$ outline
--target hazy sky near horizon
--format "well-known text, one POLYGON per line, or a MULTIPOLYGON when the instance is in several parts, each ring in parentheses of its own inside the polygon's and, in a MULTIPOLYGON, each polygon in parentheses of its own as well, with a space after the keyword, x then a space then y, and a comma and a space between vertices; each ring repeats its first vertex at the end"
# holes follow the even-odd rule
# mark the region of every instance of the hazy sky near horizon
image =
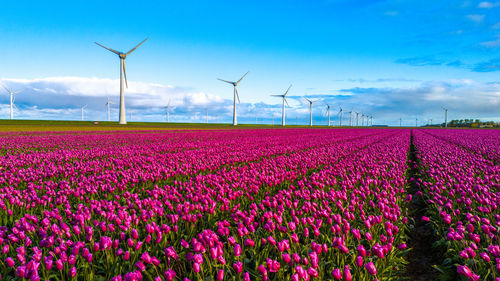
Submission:
MULTIPOLYGON (((301 96, 320 98, 336 107, 341 105, 346 113, 351 110, 374 115, 375 123, 398 124, 400 116, 407 124, 433 119, 434 124, 443 120, 441 106, 450 107, 449 119, 474 118, 500 121, 500 1, 444 1, 360 0, 276 1, 28 1, 3 2, 0 20, 0 82, 14 90, 25 89, 16 98, 16 117, 23 119, 63 119, 76 120, 80 118, 80 105, 89 104, 85 115, 90 120, 104 120, 106 116, 104 103, 108 95, 114 103, 111 117, 116 120, 119 91, 119 58, 94 44, 95 40, 116 50, 127 51, 145 38, 150 39, 126 59, 129 87, 126 91, 127 110, 131 109, 133 121, 161 121, 165 119, 163 107, 171 100, 174 109, 170 116, 172 121, 204 121, 206 108, 209 112, 209 121, 231 122, 232 87, 215 79, 235 80, 249 70, 249 74, 240 84, 239 120, 244 123, 254 123, 256 117, 270 123, 273 115, 278 123, 281 116, 281 101, 269 94, 281 94, 292 83, 287 111, 289 123, 305 123, 308 119, 308 108, 301 96)), ((9 117, 8 94, 0 93, 0 119, 9 117)), ((316 104, 314 111, 315 124, 326 123, 324 104, 316 104)), ((344 114, 344 124, 348 123, 348 114, 344 114)))

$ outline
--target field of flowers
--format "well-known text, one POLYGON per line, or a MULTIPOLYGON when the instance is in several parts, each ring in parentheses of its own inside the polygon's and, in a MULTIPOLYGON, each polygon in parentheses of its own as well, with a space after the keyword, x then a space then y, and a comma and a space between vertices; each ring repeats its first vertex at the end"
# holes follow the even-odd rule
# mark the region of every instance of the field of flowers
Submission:
POLYGON ((500 212, 500 134, 492 131, 455 131, 423 130, 414 132, 414 143, 418 152, 417 157, 422 169, 422 176, 418 181, 422 195, 429 205, 428 210, 429 217, 425 219, 434 226, 439 239, 435 244, 445 248, 445 260, 440 269, 447 280, 456 280, 457 276, 448 270, 457 272, 465 280, 500 280, 500 254, 499 242, 500 212))
POLYGON ((446 265, 453 267, 452 275, 465 280, 495 280, 500 271, 499 238, 500 215, 498 210, 500 181, 499 156, 500 134, 495 131, 479 131, 483 137, 470 131, 375 129, 323 129, 249 130, 194 131, 4 134, 0 139, 0 271, 1 279, 58 280, 297 280, 401 280, 405 275, 408 236, 413 220, 406 211, 413 198, 420 196, 426 200, 428 220, 442 240, 435 242, 446 248, 446 265), (420 177, 409 177, 408 165, 417 165, 421 171, 420 177), (416 148, 418 162, 407 161, 411 145, 416 148), (421 188, 417 194, 410 194, 407 187, 411 180, 421 188))

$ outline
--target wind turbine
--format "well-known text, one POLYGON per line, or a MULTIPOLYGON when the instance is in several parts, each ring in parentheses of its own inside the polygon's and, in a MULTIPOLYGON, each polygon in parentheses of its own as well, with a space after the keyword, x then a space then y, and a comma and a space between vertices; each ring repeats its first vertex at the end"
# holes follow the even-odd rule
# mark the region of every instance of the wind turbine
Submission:
POLYGON ((355 112, 356 114, 356 126, 357 128, 359 124, 358 123, 359 117, 358 119, 359 115, 359 112, 355 112))
POLYGON ((418 127, 418 119, 419 118, 415 117, 416 125, 415 127, 418 127))
POLYGON ((315 104, 318 100, 313 101, 305 97, 304 98, 309 102, 310 106, 310 125, 312 128, 312 106, 314 102, 315 104))
POLYGON ((270 95, 273 96, 278 97, 282 97, 282 125, 284 128, 285 124, 285 120, 286 122, 285 115, 285 102, 288 106, 289 105, 286 99, 286 96, 290 89, 292 85, 290 85, 288 89, 287 89, 283 95, 270 95))
POLYGON ((86 105, 85 105, 81 107, 81 120, 84 121, 84 109, 88 106, 86 105))
POLYGON ((402 118, 399 119, 400 123, 400 128, 402 125, 402 118))
POLYGON ((24 90, 20 90, 16 92, 11 91, 10 89, 5 86, 3 86, 5 90, 9 93, 10 97, 10 120, 13 120, 13 110, 15 106, 14 103, 15 99, 14 95, 21 93, 24 90))
POLYGON ((136 46, 126 53, 120 52, 107 47, 96 42, 94 43, 118 55, 120 59, 120 101, 119 120, 119 124, 123 125, 127 124, 126 118, 125 105, 124 89, 123 85, 123 81, 125 81, 125 85, 127 89, 128 88, 128 84, 127 80, 125 62, 126 57, 130 54, 148 39, 148 37, 144 40, 136 46))
POLYGON ((447 116, 448 108, 446 108, 442 107, 442 108, 445 112, 445 129, 447 126, 447 116))
POLYGON ((339 105, 339 109, 340 109, 338 113, 339 115, 339 124, 341 128, 342 126, 342 118, 343 110, 339 105))
POLYGON ((109 98, 110 97, 107 97, 107 101, 105 105, 107 106, 107 116, 109 122, 110 120, 110 106, 112 103, 109 98))
POLYGON ((325 114, 328 116, 328 127, 332 126, 331 125, 330 116, 330 110, 331 106, 327 103, 325 103, 327 107, 325 114))
POLYGON ((169 123, 169 118, 170 104, 171 100, 169 98, 169 101, 167 105, 167 106, 164 107, 166 111, 166 122, 169 123))
POLYGON ((233 108, 233 126, 236 126, 237 124, 237 116, 236 101, 237 98, 238 102, 239 103, 240 103, 239 94, 238 96, 237 86, 242 80, 249 72, 248 70, 238 81, 234 82, 229 81, 218 78, 217 79, 223 82, 225 82, 229 84, 232 84, 234 88, 233 108))
POLYGON ((349 127, 352 127, 352 112, 353 114, 352 108, 349 112, 349 127))

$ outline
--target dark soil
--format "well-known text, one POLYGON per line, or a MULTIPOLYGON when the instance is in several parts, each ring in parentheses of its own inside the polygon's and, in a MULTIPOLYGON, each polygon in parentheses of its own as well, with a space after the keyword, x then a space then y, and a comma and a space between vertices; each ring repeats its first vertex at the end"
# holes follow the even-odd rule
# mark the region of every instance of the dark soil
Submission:
POLYGON ((413 219, 413 223, 410 218, 410 230, 408 234, 409 238, 408 247, 412 249, 408 256, 408 264, 406 268, 406 276, 409 280, 422 281, 439 280, 439 272, 432 265, 440 265, 443 260, 443 254, 433 247, 433 244, 437 239, 430 223, 422 221, 422 216, 426 215, 426 205, 423 198, 417 195, 419 189, 415 181, 420 177, 419 170, 419 164, 416 157, 416 150, 413 141, 413 133, 411 139, 409 155, 408 160, 409 168, 407 176, 409 181, 409 188, 408 193, 412 195, 412 199, 409 203, 408 207, 409 217, 413 219))

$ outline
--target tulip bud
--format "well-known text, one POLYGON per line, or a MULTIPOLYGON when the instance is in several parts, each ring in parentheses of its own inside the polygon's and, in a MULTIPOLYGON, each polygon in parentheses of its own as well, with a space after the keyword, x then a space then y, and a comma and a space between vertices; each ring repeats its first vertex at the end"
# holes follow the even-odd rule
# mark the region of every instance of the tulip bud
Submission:
POLYGON ((375 265, 374 266, 373 262, 370 262, 366 264, 365 267, 367 269, 368 273, 372 275, 376 275, 377 271, 375 265))
POLYGON ((342 274, 340 269, 336 268, 331 272, 333 273, 331 273, 334 279, 337 280, 341 280, 342 278, 342 274))

